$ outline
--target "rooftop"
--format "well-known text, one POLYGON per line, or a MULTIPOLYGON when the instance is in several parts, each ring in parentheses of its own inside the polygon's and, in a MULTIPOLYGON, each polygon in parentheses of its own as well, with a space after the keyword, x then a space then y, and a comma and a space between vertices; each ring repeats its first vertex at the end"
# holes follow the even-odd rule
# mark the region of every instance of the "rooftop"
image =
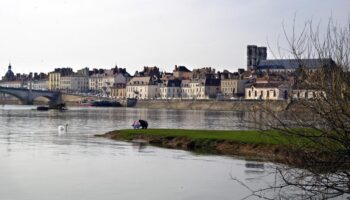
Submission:
POLYGON ((273 59, 269 60, 261 60, 258 66, 257 65, 257 69, 295 69, 302 66, 307 68, 314 69, 320 68, 324 66, 331 65, 333 61, 330 59, 273 59))

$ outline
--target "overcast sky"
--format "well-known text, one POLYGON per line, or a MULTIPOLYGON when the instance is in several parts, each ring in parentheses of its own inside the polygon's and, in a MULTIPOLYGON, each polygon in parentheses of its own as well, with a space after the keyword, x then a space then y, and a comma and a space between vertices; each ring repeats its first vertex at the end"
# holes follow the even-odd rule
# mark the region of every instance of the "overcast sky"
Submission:
POLYGON ((283 36, 282 24, 292 24, 293 18, 296 13, 298 23, 302 24, 306 20, 312 18, 318 21, 326 21, 332 15, 340 23, 344 23, 349 17, 350 0, 220 0, 90 0, 0 0, 0 69, 1 77, 6 71, 10 60, 15 73, 42 72, 48 72, 58 67, 71 67, 75 70, 85 67, 96 67, 111 68, 116 64, 121 67, 126 67, 131 73, 145 66, 158 66, 162 70, 172 70, 175 64, 188 66, 190 69, 202 67, 213 67, 219 70, 226 69, 233 71, 240 67, 246 67, 246 44, 267 45, 267 41, 274 44, 278 38, 283 36))

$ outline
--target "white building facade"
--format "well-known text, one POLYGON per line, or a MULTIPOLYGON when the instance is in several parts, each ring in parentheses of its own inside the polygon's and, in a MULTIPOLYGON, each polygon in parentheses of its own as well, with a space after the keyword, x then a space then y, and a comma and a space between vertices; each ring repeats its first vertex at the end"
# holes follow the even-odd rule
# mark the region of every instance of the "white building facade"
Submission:
POLYGON ((0 82, 0 86, 5 87, 19 88, 23 88, 24 86, 26 89, 26 84, 22 81, 2 81, 4 82, 0 82))
POLYGON ((245 97, 245 99, 250 100, 287 100, 290 87, 289 84, 285 83, 256 83, 246 88, 245 97))
POLYGON ((87 92, 89 89, 89 78, 85 76, 79 76, 75 75, 77 76, 64 76, 60 78, 60 89, 69 92, 87 92))
POLYGON ((32 86, 32 89, 37 90, 48 90, 49 84, 48 80, 35 80, 31 82, 32 86))
POLYGON ((160 85, 160 89, 159 87, 160 93, 160 98, 163 99, 177 99, 181 98, 181 80, 176 79, 174 80, 168 80, 161 84, 160 85))
POLYGON ((189 92, 191 92, 187 95, 186 95, 188 99, 211 99, 216 98, 217 94, 221 93, 220 92, 220 80, 218 79, 205 78, 205 79, 194 80, 189 82, 189 92))
POLYGON ((127 83, 126 90, 126 97, 129 98, 135 98, 139 99, 148 100, 155 99, 160 97, 159 83, 158 83, 148 76, 149 77, 134 77, 127 83))
POLYGON ((221 80, 221 92, 224 96, 225 97, 230 98, 228 97, 239 96, 244 96, 245 94, 245 90, 246 84, 250 82, 250 79, 225 79, 221 80))
POLYGON ((191 81, 187 79, 183 80, 181 82, 181 98, 184 99, 191 99, 191 89, 190 85, 189 85, 191 81))
POLYGON ((95 74, 95 75, 90 76, 88 82, 89 86, 89 90, 95 92, 100 92, 102 91, 103 83, 103 76, 99 74, 95 74))

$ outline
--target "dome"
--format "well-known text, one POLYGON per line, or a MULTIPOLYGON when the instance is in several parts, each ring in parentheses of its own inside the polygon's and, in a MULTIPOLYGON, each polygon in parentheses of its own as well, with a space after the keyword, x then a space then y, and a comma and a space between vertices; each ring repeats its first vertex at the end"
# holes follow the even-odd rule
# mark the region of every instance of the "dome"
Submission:
POLYGON ((9 65, 8 70, 6 73, 4 78, 7 80, 14 80, 15 78, 15 76, 11 69, 11 65, 9 65))

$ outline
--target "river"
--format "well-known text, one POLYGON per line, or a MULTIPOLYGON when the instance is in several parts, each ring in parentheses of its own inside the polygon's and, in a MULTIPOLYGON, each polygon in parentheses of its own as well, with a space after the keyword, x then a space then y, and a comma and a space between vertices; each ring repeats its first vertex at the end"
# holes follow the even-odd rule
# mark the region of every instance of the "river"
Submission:
POLYGON ((273 180, 272 176, 267 176, 267 170, 274 164, 253 162, 238 158, 208 155, 198 155, 185 151, 159 148, 150 146, 142 147, 136 146, 130 143, 114 141, 104 138, 95 138, 93 134, 102 134, 108 131, 124 128, 130 128, 132 121, 140 118, 148 120, 150 128, 164 128, 237 129, 245 127, 244 121, 246 114, 239 112, 157 110, 126 108, 71 108, 64 112, 53 111, 41 112, 33 110, 34 106, 14 106, 8 105, 0 107, 0 200, 16 200, 65 199, 83 200, 136 199, 240 199, 251 193, 231 177, 233 177, 245 182, 253 188, 265 187, 266 182, 273 180), (58 134, 58 126, 68 124, 68 130, 66 134, 58 134))

